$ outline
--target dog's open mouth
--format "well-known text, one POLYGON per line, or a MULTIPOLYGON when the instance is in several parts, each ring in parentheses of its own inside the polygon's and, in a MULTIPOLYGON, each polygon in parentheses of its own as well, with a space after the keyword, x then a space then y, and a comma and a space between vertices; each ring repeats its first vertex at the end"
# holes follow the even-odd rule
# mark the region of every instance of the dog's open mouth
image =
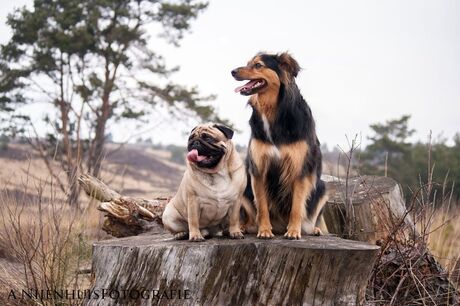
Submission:
POLYGON ((258 91, 266 86, 266 81, 263 79, 256 79, 254 80, 250 80, 249 82, 242 86, 236 88, 235 91, 235 92, 239 93, 238 92, 243 95, 251 95, 258 91))
POLYGON ((199 151, 197 149, 193 149, 188 152, 187 157, 188 161, 196 164, 200 167, 211 168, 215 167, 219 162, 222 157, 222 154, 208 155, 200 155, 199 151))

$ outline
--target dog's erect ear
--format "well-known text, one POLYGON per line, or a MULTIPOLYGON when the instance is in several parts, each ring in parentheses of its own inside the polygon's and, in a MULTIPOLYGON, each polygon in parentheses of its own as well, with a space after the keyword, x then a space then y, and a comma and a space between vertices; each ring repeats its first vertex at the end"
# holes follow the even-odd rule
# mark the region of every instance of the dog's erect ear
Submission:
POLYGON ((297 61, 290 55, 286 52, 285 52, 278 55, 277 58, 282 68, 289 73, 292 78, 295 78, 300 70, 301 69, 297 61))
POLYGON ((224 125, 220 124, 215 124, 214 127, 221 131, 226 137, 228 139, 232 139, 234 132, 232 129, 224 125))

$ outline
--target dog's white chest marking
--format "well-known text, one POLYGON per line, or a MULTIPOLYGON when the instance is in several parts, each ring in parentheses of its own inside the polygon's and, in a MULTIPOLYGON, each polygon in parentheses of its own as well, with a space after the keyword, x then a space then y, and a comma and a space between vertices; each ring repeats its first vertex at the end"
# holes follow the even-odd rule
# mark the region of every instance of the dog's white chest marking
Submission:
POLYGON ((270 130, 270 125, 268 121, 268 120, 265 115, 262 115, 262 118, 264 130, 268 139, 272 144, 273 142, 270 130))
POLYGON ((277 146, 273 144, 273 141, 270 130, 270 125, 265 115, 262 115, 262 118, 264 130, 267 138, 272 145, 271 145, 269 151, 268 149, 268 154, 273 157, 280 158, 280 152, 277 146))

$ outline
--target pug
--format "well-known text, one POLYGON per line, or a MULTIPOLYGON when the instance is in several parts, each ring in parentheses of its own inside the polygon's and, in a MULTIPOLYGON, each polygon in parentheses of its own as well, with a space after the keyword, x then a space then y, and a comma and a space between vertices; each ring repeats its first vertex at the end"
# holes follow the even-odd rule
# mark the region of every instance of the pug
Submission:
POLYGON ((240 226, 240 210, 247 179, 243 161, 232 142, 233 130, 226 126, 219 124, 210 123, 199 125, 192 130, 188 141, 187 152, 187 167, 178 190, 176 194, 167 205, 162 216, 164 227, 173 234, 176 239, 188 239, 192 241, 203 241, 205 237, 218 232, 221 226, 227 226, 230 238, 239 239, 244 238, 240 226))

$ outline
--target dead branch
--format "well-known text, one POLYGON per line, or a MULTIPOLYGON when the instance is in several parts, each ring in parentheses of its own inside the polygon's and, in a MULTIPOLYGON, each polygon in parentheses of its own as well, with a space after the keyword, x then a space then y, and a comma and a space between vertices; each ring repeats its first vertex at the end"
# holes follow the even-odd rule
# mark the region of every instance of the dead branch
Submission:
POLYGON ((158 198, 150 200, 139 198, 126 197, 111 189, 99 179, 87 174, 83 174, 78 179, 81 186, 86 193, 91 197, 101 202, 97 208, 101 211, 105 213, 105 220, 102 229, 111 235, 117 237, 124 237, 138 235, 144 233, 163 233, 164 231, 161 219, 162 214, 169 198, 158 198))

